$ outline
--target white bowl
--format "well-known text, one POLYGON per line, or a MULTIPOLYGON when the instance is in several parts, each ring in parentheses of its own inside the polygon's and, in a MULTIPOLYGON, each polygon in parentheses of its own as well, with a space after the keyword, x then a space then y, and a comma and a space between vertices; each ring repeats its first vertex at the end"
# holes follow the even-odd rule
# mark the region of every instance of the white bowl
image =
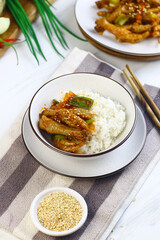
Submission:
POLYGON ((73 233, 82 227, 82 226, 85 222, 87 218, 88 212, 88 208, 86 203, 84 199, 79 193, 72 189, 64 187, 52 187, 54 188, 50 188, 43 191, 36 196, 33 201, 30 208, 30 212, 31 218, 36 228, 40 231, 48 235, 55 236, 65 236, 73 233), (64 192, 69 194, 76 198, 76 199, 80 204, 81 205, 83 210, 83 214, 81 219, 79 223, 74 227, 68 230, 59 232, 57 231, 52 231, 42 226, 40 222, 39 221, 37 214, 37 209, 42 199, 49 195, 50 193, 54 193, 55 192, 64 192))
POLYGON ((135 125, 136 115, 136 110, 134 101, 131 95, 128 90, 119 83, 107 77, 102 76, 97 74, 87 73, 72 73, 74 74, 69 74, 58 77, 50 81, 45 84, 36 92, 31 101, 29 108, 29 120, 32 128, 34 132, 41 141, 48 147, 62 154, 63 154, 75 157, 79 157, 82 159, 92 159, 92 157, 96 157, 102 154, 104 154, 120 146, 131 134, 133 130, 135 125), (79 154, 66 152, 55 147, 42 135, 40 130, 38 126, 38 120, 39 114, 44 107, 50 107, 52 99, 60 99, 62 91, 65 92, 72 91, 74 92, 80 90, 89 90, 94 92, 98 92, 101 95, 105 97, 109 97, 113 100, 120 102, 125 108, 126 114, 127 119, 125 128, 121 134, 119 135, 111 146, 105 150, 98 153, 90 154, 79 154))

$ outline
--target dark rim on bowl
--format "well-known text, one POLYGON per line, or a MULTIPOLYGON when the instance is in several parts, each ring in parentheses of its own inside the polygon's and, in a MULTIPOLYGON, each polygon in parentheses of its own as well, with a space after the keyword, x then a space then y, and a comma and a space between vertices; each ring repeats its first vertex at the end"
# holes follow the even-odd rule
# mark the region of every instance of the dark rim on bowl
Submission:
POLYGON ((40 141, 42 142, 48 147, 56 151, 61 154, 73 157, 85 158, 94 157, 104 154, 113 150, 117 148, 125 142, 129 137, 133 131, 135 126, 136 118, 136 109, 135 104, 133 98, 128 90, 121 84, 113 79, 112 78, 101 75, 95 73, 83 72, 77 72, 75 73, 65 74, 57 77, 53 79, 50 80, 41 86, 36 92, 33 96, 29 105, 29 121, 33 131, 40 141), (118 84, 127 92, 131 99, 132 100, 135 112, 135 118, 131 129, 127 135, 120 143, 113 147, 97 153, 89 154, 79 154, 68 152, 66 152, 51 145, 47 142, 42 139, 37 133, 33 126, 31 119, 31 106, 34 99, 37 94, 43 87, 49 83, 65 76, 74 75, 78 75, 76 74, 95 75, 100 76, 106 78, 107 80, 107 78, 114 82, 118 84))

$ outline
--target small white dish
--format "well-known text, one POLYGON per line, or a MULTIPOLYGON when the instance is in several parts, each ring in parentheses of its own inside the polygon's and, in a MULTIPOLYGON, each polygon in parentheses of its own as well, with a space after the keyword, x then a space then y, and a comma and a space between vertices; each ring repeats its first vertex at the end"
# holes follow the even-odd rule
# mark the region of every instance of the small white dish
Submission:
POLYGON ((45 84, 36 92, 31 101, 29 108, 29 118, 30 124, 34 132, 43 144, 55 151, 63 155, 69 156, 75 158, 79 157, 83 160, 90 160, 100 155, 104 155, 107 153, 112 151, 117 148, 125 142, 131 135, 134 129, 136 120, 136 110, 134 101, 130 93, 126 88, 116 81, 110 78, 96 74, 90 73, 73 73, 60 76, 50 81, 45 84), (60 100, 62 92, 70 92, 68 91, 76 92, 80 90, 89 91, 97 93, 106 98, 110 97, 113 100, 120 103, 125 108, 126 122, 125 128, 123 130, 116 138, 110 146, 102 151, 96 153, 88 154, 80 154, 68 152, 62 150, 57 148, 44 136, 39 128, 38 124, 39 114, 42 110, 42 109, 50 107, 53 98, 60 100))
POLYGON ((137 118, 135 128, 132 134, 123 144, 113 151, 103 155, 101 155, 96 158, 89 161, 82 161, 81 158, 71 158, 70 156, 66 156, 55 151, 49 148, 39 140, 39 139, 34 133, 31 127, 29 122, 28 111, 26 113, 23 120, 22 127, 22 136, 25 144, 28 150, 35 159, 41 164, 47 168, 55 172, 68 176, 75 177, 90 178, 94 177, 94 178, 106 176, 117 172, 125 167, 133 161, 141 151, 144 145, 146 137, 146 125, 145 120, 141 111, 137 106, 137 118))
POLYGON ((54 187, 45 190, 39 193, 34 199, 31 205, 30 210, 30 214, 33 222, 36 228, 40 231, 48 235, 53 236, 65 236, 73 233, 82 227, 82 226, 85 222, 87 218, 88 212, 88 208, 86 203, 84 199, 79 193, 72 189, 64 187, 54 187), (64 192, 75 197, 82 207, 83 211, 83 214, 81 219, 77 225, 70 229, 65 231, 52 231, 42 226, 40 222, 39 221, 37 214, 37 209, 42 199, 49 195, 50 193, 54 193, 56 192, 64 192))

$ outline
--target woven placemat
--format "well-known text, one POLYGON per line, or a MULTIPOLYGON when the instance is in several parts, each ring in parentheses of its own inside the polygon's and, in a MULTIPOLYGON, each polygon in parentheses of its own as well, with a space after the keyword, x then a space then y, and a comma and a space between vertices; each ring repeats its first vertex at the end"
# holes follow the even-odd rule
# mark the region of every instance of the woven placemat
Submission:
MULTIPOLYGON (((146 121, 147 129, 147 135, 145 144, 142 151, 134 161, 125 169, 111 176, 98 179, 82 179, 69 177, 54 173, 40 165, 30 154, 27 150, 23 142, 21 134, 21 126, 23 114, 19 117, 14 125, 4 137, 0 143, 1 148, 0 155, 0 227, 23 240, 47 240, 56 238, 44 235, 35 228, 30 218, 29 209, 32 201, 39 192, 49 187, 60 186, 69 187, 78 191, 85 199, 88 205, 89 214, 87 220, 82 228, 70 236, 58 238, 58 239, 83 240, 89 239, 93 240, 98 239, 106 239, 109 234, 123 213, 129 205, 155 165, 160 158, 160 135, 158 131, 151 120, 141 107, 137 99, 135 99, 136 103, 140 108, 146 121)), ((134 96, 126 82, 122 76, 122 72, 110 65, 98 59, 90 53, 74 48, 50 79, 63 74, 74 72, 88 72, 97 73, 114 79, 127 87, 134 96)), ((160 108, 160 89, 155 87, 146 85, 145 87, 156 103, 160 108)))

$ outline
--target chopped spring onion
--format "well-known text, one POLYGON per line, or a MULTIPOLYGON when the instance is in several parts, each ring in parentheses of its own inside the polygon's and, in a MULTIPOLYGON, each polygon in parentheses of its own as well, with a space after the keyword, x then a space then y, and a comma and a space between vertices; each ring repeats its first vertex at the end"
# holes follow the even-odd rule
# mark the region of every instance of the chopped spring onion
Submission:
POLYGON ((53 136, 55 137, 55 138, 59 140, 65 139, 68 138, 64 135, 57 134, 53 136))
POLYGON ((120 0, 110 0, 109 5, 109 6, 114 7, 119 4, 120 0))
POLYGON ((114 23, 120 26, 123 26, 128 20, 129 18, 130 17, 124 14, 122 14, 120 15, 115 19, 114 23))

